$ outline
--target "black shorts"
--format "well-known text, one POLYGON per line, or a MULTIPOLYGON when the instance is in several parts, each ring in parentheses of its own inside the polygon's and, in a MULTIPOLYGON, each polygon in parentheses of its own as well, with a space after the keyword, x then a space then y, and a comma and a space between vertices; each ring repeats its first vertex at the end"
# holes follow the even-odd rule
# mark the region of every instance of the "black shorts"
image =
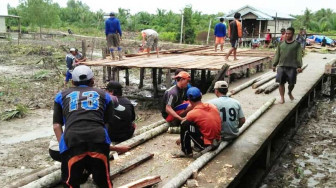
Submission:
POLYGON ((230 40, 231 46, 233 48, 237 48, 238 46, 238 38, 237 40, 233 39, 235 40, 230 40))
POLYGON ((284 83, 288 82, 288 84, 292 85, 296 84, 297 70, 296 68, 292 67, 278 67, 277 69, 276 82, 282 84, 286 84, 284 83))
POLYGON ((61 167, 63 187, 74 187, 76 188, 80 186, 80 184, 84 183, 88 177, 89 174, 92 173, 93 179, 99 188, 100 187, 112 188, 112 185, 109 174, 109 145, 107 144, 82 143, 80 146, 72 147, 68 149, 68 150, 61 154, 62 162, 61 167))

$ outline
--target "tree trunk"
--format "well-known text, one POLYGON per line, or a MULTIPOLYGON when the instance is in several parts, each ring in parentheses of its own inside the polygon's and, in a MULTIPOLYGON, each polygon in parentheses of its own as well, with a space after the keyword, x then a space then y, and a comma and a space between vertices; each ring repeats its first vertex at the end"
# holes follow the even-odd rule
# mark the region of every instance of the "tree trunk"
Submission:
POLYGON ((252 88, 255 89, 260 86, 269 81, 275 78, 276 76, 275 72, 274 74, 272 74, 269 76, 257 82, 252 85, 252 88))
POLYGON ((53 187, 60 183, 61 181, 61 170, 56 170, 56 171, 41 178, 28 184, 24 186, 21 187, 24 188, 32 188, 41 187, 46 188, 53 187))
POLYGON ((270 75, 273 72, 270 72, 266 73, 256 78, 244 83, 244 84, 241 85, 231 90, 227 95, 228 96, 230 96, 236 94, 242 90, 250 86, 256 82, 270 75))
POLYGON ((264 93, 267 94, 271 93, 273 91, 279 87, 279 83, 275 83, 271 85, 265 89, 264 93))
POLYGON ((134 135, 135 136, 139 135, 143 133, 153 129, 154 128, 158 127, 158 126, 163 124, 167 121, 163 120, 159 120, 161 121, 158 121, 147 126, 145 126, 140 129, 135 130, 134 135))
POLYGON ((274 84, 275 82, 275 80, 271 81, 265 84, 258 88, 255 92, 257 94, 259 94, 265 91, 265 89, 274 84))
POLYGON ((53 172, 56 170, 60 169, 61 165, 59 164, 61 163, 54 165, 47 168, 46 168, 34 173, 27 176, 25 176, 10 184, 10 187, 20 187, 30 183, 36 180, 53 172))
MULTIPOLYGON (((219 147, 215 150, 204 154, 193 162, 186 168, 179 173, 178 175, 171 179, 168 183, 163 186, 163 188, 172 188, 181 187, 193 173, 195 171, 200 169, 204 166, 219 153, 228 145, 228 142, 224 141, 220 143, 219 147)), ((268 101, 253 114, 248 118, 247 119, 243 126, 239 129, 239 135, 241 134, 251 125, 268 109, 269 109, 276 99, 274 98, 273 98, 268 101)))
POLYGON ((40 25, 40 39, 42 39, 42 30, 40 25))
MULTIPOLYGON (((150 139, 159 135, 167 131, 169 127, 167 123, 165 123, 149 131, 143 133, 130 139, 120 143, 115 146, 128 146, 131 148, 133 148, 145 142, 150 139)), ((112 158, 114 152, 110 152, 110 158, 112 158)))

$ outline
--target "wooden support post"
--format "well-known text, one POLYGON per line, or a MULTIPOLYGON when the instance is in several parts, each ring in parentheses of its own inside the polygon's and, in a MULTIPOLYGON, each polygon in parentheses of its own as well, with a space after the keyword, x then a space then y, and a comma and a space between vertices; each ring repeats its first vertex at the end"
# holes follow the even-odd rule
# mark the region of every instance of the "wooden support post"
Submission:
POLYGON ((207 70, 207 79, 206 77, 207 82, 210 82, 211 75, 211 71, 209 70, 207 70))
POLYGON ((169 69, 167 69, 166 78, 166 87, 167 89, 171 87, 171 70, 169 69))
POLYGON ((299 112, 299 107, 297 107, 295 114, 295 124, 294 122, 295 126, 295 130, 297 130, 298 126, 298 122, 299 112))
POLYGON ((143 86, 144 76, 145 72, 145 68, 140 68, 140 79, 139 88, 140 90, 143 86))
POLYGON ((266 157, 265 165, 266 169, 268 169, 270 165, 271 150, 272 142, 270 141, 267 146, 266 157))
POLYGON ((191 85, 195 85, 195 72, 196 70, 195 69, 191 69, 191 85))
POLYGON ((86 53, 87 49, 86 46, 87 48, 86 41, 87 40, 82 40, 82 53, 83 57, 86 57, 86 53))
POLYGON ((162 77, 163 71, 162 73, 162 68, 159 68, 158 75, 158 84, 161 84, 162 82, 162 77))
POLYGON ((112 78, 113 80, 112 75, 112 70, 111 66, 107 66, 107 80, 110 81, 111 81, 112 78))
POLYGON ((316 96, 316 88, 314 88, 313 91, 313 102, 315 100, 316 96))
MULTIPOLYGON (((103 66, 103 83, 106 83, 106 66, 103 66)), ((106 59, 106 48, 102 48, 102 58, 105 59, 106 59)))
POLYGON ((201 70, 201 91, 203 92, 205 90, 206 84, 206 70, 201 70))
POLYGON ((247 68, 246 71, 246 77, 249 78, 250 76, 250 68, 247 68))
POLYGON ((112 70, 112 80, 119 82, 119 68, 118 67, 114 67, 112 70))
POLYGON ((129 86, 129 70, 127 67, 125 70, 125 82, 126 86, 129 86))
POLYGON ((310 99, 311 93, 309 93, 308 96, 307 103, 307 107, 310 107, 310 99))
POLYGON ((335 95, 335 76, 331 74, 329 75, 330 77, 331 82, 330 80, 331 83, 330 86, 330 99, 333 100, 335 95))
POLYGON ((154 98, 157 98, 158 96, 158 91, 157 76, 157 68, 152 68, 152 74, 153 82, 153 86, 154 98))

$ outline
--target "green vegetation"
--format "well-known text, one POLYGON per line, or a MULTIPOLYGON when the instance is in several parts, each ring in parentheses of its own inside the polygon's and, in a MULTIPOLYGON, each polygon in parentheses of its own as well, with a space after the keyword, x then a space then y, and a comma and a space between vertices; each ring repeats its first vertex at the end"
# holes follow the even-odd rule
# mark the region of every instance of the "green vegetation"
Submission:
POLYGON ((15 118, 22 118, 26 116, 29 110, 28 110, 27 106, 21 104, 17 104, 15 109, 6 111, 2 113, 1 114, 1 120, 4 121, 8 121, 15 118))
POLYGON ((315 12, 313 12, 307 8, 306 9, 303 15, 299 15, 293 16, 297 19, 293 21, 293 26, 297 29, 301 28, 305 28, 311 33, 321 33, 327 35, 335 35, 336 33, 336 13, 332 11, 334 10, 329 9, 325 9, 323 8, 315 12))
MULTIPOLYGON (((79 0, 68 0, 66 7, 60 7, 58 3, 55 3, 51 0, 22 0, 17 7, 12 7, 8 6, 8 13, 12 15, 18 15, 22 17, 22 32, 35 31, 33 32, 41 31, 42 29, 66 31, 70 29, 76 34, 82 34, 92 36, 104 37, 104 15, 109 14, 99 10, 95 12, 91 11, 89 6, 79 0)), ((206 41, 209 22, 212 18, 211 30, 211 34, 216 23, 218 23, 217 17, 224 15, 224 13, 210 14, 204 14, 198 11, 194 11, 191 5, 187 5, 180 13, 176 13, 162 9, 157 9, 156 13, 152 14, 145 12, 139 12, 135 14, 131 14, 129 9, 119 8, 116 14, 121 23, 123 31, 138 32, 144 29, 151 28, 157 30, 160 34, 161 40, 175 42, 180 41, 181 19, 183 13, 184 21, 182 42, 186 44, 203 43, 206 41)), ((303 15, 293 15, 297 19, 293 21, 293 26, 297 29, 302 28, 306 28, 309 33, 321 33, 327 35, 336 35, 336 13, 329 9, 322 9, 316 12, 306 9, 303 15)), ((6 19, 7 24, 13 29, 17 29, 18 19, 6 19)), ((210 37, 211 41, 214 38, 210 37)))

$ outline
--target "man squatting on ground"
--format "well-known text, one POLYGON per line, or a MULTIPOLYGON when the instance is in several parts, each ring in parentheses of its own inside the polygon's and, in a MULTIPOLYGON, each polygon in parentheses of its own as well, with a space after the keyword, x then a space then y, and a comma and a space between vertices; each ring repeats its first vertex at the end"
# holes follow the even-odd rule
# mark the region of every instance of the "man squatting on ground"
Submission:
POLYGON ((226 95, 228 91, 228 83, 225 81, 217 81, 215 84, 214 88, 215 90, 215 94, 218 98, 210 100, 209 103, 215 105, 217 108, 220 114, 221 120, 221 136, 222 140, 226 141, 230 141, 235 138, 238 137, 239 129, 245 122, 245 118, 240 103, 236 100, 232 98, 226 96, 226 95))
POLYGON ((187 92, 187 96, 193 109, 188 112, 185 119, 181 124, 180 141, 177 141, 177 144, 181 144, 181 151, 173 154, 173 157, 192 157, 193 155, 191 144, 191 139, 194 144, 194 150, 199 151, 203 150, 214 142, 214 140, 220 141, 221 121, 219 113, 217 109, 214 105, 206 103, 201 103, 202 95, 199 89, 195 87, 191 87, 187 92))
POLYGON ((62 180, 64 187, 79 187, 83 182, 84 170, 92 173, 94 182, 100 187, 113 187, 109 175, 109 153, 110 149, 121 149, 124 153, 125 148, 110 147, 110 141, 105 124, 114 125, 111 118, 114 111, 114 105, 109 94, 103 90, 97 88, 93 88, 94 81, 92 69, 84 65, 80 65, 75 68, 72 74, 73 78, 72 82, 75 87, 63 90, 56 95, 54 105, 53 125, 55 134, 59 143, 62 165, 61 164, 62 180), (64 133, 62 128, 64 124, 64 133))
POLYGON ((292 94, 292 90, 293 90, 296 83, 297 72, 302 72, 302 49, 300 43, 294 40, 294 35, 295 31, 293 27, 289 27, 286 31, 286 39, 278 45, 275 56, 273 64, 273 71, 275 72, 277 66, 276 82, 280 84, 279 89, 280 96, 281 98, 279 103, 282 104, 285 102, 284 94, 285 92, 285 83, 288 82, 288 93, 290 100, 295 100, 292 94))
POLYGON ((113 13, 108 14, 111 16, 105 22, 105 33, 107 42, 107 46, 109 49, 113 60, 115 60, 115 47, 118 52, 119 60, 122 60, 122 49, 120 45, 120 41, 122 38, 122 32, 119 20, 115 17, 115 13, 111 12, 113 13))
POLYGON ((86 58, 83 58, 81 54, 74 48, 70 48, 70 50, 68 54, 67 54, 65 58, 67 69, 66 75, 64 83, 64 87, 66 87, 70 79, 72 79, 72 74, 71 74, 75 66, 79 65, 81 62, 86 61, 86 58))
POLYGON ((191 105, 186 104, 188 103, 183 104, 184 102, 184 97, 187 91, 188 84, 190 80, 190 74, 184 71, 180 71, 175 77, 177 83, 170 88, 166 90, 163 96, 163 105, 161 110, 162 116, 170 125, 171 126, 179 126, 181 121, 182 121, 187 112, 191 109, 191 105), (179 107, 181 107, 184 109, 179 109, 179 107))
POLYGON ((134 107, 130 100, 125 97, 122 96, 122 87, 120 83, 115 81, 110 81, 107 85, 106 89, 107 91, 110 95, 112 99, 117 100, 119 104, 119 108, 115 108, 115 110, 114 114, 112 118, 113 124, 113 126, 108 126, 108 133, 111 140, 111 141, 116 142, 121 142, 126 140, 132 137, 135 130, 136 126, 134 122, 136 117, 134 107))
POLYGON ((151 29, 141 30, 142 38, 142 46, 146 49, 148 58, 150 55, 151 50, 153 47, 156 51, 157 55, 157 57, 159 57, 158 40, 159 40, 158 36, 159 36, 157 32, 155 30, 151 29), (145 42, 146 40, 146 44, 145 42))
POLYGON ((217 47, 220 43, 220 47, 221 51, 223 51, 223 47, 225 42, 226 36, 226 27, 224 23, 222 22, 224 22, 224 18, 220 18, 220 22, 216 24, 214 31, 215 39, 215 52, 217 52, 217 47))
POLYGON ((228 36, 230 39, 231 47, 232 47, 228 53, 227 54, 225 58, 225 60, 229 60, 228 59, 232 52, 233 52, 234 60, 238 60, 236 57, 237 49, 238 45, 241 41, 242 35, 242 26, 240 21, 239 23, 239 21, 241 14, 239 13, 235 13, 234 18, 234 20, 230 22, 228 30, 228 36))

